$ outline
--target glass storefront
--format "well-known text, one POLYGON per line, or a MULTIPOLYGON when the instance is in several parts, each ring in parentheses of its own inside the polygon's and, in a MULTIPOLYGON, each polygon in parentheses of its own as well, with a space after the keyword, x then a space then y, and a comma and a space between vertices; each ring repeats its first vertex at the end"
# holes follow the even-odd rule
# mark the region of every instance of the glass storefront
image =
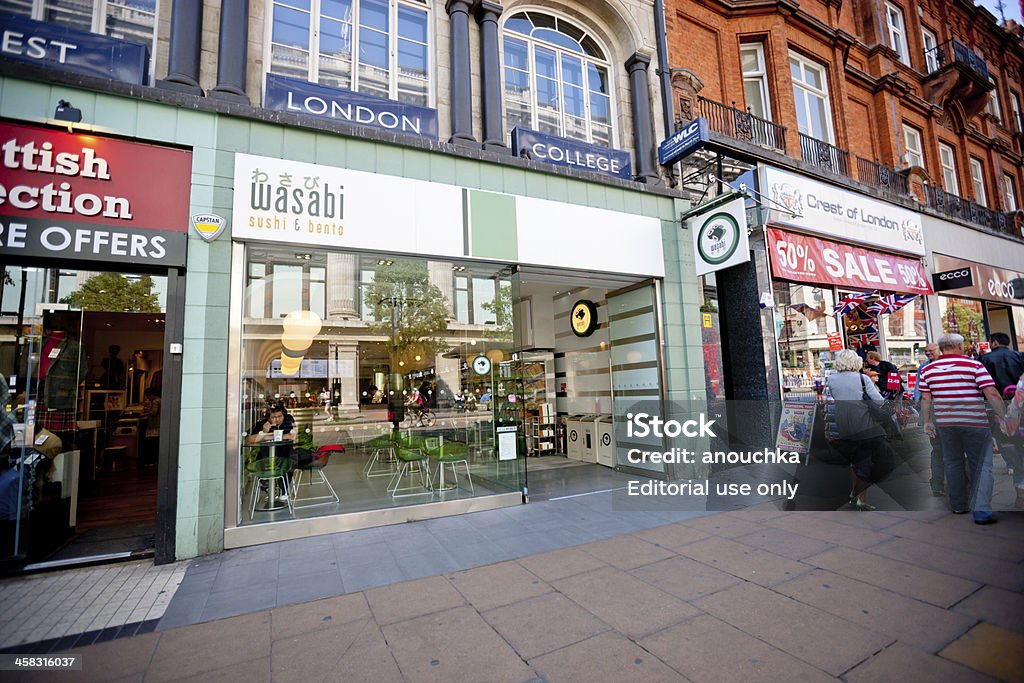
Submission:
POLYGON ((988 340, 991 334, 999 332, 1005 333, 1018 350, 1024 350, 1024 307, 984 301, 969 298, 941 295, 937 297, 943 333, 954 332, 964 336, 966 349, 973 354, 979 353, 979 344, 988 340))
POLYGON ((521 491, 523 485, 521 412, 524 406, 523 377, 531 369, 513 358, 513 281, 509 271, 490 265, 379 255, 298 251, 294 248, 250 245, 245 248, 245 283, 241 346, 238 507, 240 525, 371 510, 521 491))

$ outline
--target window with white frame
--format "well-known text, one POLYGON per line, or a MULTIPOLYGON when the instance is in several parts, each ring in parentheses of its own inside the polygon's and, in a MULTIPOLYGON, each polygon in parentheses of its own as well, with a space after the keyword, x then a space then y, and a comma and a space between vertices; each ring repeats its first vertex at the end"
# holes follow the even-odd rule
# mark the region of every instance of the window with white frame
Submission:
POLYGON ((156 20, 159 0, 109 0, 93 2, 86 0, 0 0, 0 12, 8 12, 30 18, 146 45, 153 54, 156 34, 156 20))
POLYGON ((269 33, 267 63, 271 72, 329 86, 429 107, 432 100, 431 51, 429 12, 426 2, 394 0, 272 0, 272 15, 268 25, 269 33))
POLYGON ((1010 91, 1010 101, 1013 120, 1011 125, 1015 131, 1024 132, 1024 121, 1022 118, 1020 97, 1015 91, 1010 91))
POLYGON ((987 198, 985 188, 983 170, 981 161, 971 156, 969 164, 971 179, 975 202, 983 206, 987 206, 987 198))
POLYGON ((905 161, 910 166, 915 166, 924 167, 924 159, 921 140, 921 133, 917 129, 905 123, 903 125, 903 134, 906 152, 905 153, 905 161))
POLYGON ((1017 211, 1017 205, 1014 178, 1009 174, 1003 174, 1003 183, 1005 211, 1017 211))
POLYGON ((939 69, 937 46, 938 45, 935 33, 926 28, 922 28, 922 41, 924 53, 925 69, 926 73, 930 73, 939 69))
POLYGON ((826 73, 825 67, 808 60, 799 54, 790 52, 791 75, 793 84, 795 104, 799 131, 813 138, 831 143, 834 139, 826 73))
POLYGON ((952 147, 946 144, 940 142, 938 145, 939 151, 940 164, 942 171, 944 189, 948 193, 959 195, 958 177, 956 167, 955 153, 952 147))
POLYGON ((767 120, 772 120, 766 65, 762 43, 752 43, 741 46, 740 53, 746 103, 752 114, 767 120))
POLYGON ((907 64, 910 63, 906 35, 903 12, 899 7, 890 3, 885 3, 885 12, 888 31, 889 45, 896 51, 899 56, 900 60, 907 64))
POLYGON ((993 85, 992 89, 989 93, 989 100, 987 108, 987 111, 991 114, 998 120, 1002 119, 1001 111, 998 94, 998 82, 993 78, 989 76, 989 82, 993 85))
POLYGON ((506 131, 521 127, 559 136, 607 146, 615 146, 614 106, 606 53, 586 30, 562 18, 539 12, 530 11, 513 14, 504 24, 503 39, 503 52, 506 131))

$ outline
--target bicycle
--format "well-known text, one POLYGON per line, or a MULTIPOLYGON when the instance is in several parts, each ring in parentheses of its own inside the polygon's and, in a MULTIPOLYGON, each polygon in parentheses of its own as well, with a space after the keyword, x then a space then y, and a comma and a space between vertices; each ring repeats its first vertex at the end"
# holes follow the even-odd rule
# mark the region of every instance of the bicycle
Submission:
POLYGON ((434 425, 436 420, 435 416, 429 408, 425 407, 422 408, 408 407, 405 412, 405 417, 400 424, 403 427, 430 427, 434 425))

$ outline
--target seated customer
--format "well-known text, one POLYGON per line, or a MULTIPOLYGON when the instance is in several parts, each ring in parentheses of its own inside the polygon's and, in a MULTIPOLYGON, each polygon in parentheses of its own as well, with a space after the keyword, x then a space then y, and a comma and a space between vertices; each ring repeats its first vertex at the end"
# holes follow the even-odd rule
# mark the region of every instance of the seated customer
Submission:
POLYGON ((296 436, 295 421, 282 405, 273 405, 264 418, 256 423, 250 430, 245 443, 251 445, 258 445, 274 441, 274 430, 282 430, 284 441, 293 441, 296 436))

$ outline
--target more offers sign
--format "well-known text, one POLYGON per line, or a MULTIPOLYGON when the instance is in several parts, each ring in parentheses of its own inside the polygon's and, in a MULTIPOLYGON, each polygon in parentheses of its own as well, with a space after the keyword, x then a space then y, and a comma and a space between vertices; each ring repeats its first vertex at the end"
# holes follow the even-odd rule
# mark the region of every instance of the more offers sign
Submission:
POLYGON ((723 204, 711 205, 707 211, 700 211, 689 219, 690 229, 693 235, 696 273, 700 275, 721 270, 750 260, 750 253, 748 241, 745 206, 743 197, 738 197, 723 204))

